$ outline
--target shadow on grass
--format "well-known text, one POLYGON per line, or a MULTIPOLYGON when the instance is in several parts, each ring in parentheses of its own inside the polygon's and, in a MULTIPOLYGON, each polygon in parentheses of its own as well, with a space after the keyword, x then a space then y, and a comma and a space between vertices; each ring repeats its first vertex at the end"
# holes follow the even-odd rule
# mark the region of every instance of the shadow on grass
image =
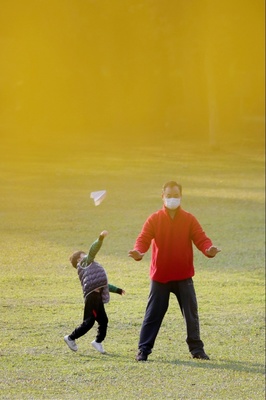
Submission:
POLYGON ((202 360, 186 361, 178 361, 180 360, 170 362, 164 361, 163 362, 172 364, 173 365, 179 365, 200 368, 208 369, 227 370, 232 370, 236 371, 253 373, 260 374, 264 374, 265 372, 264 367, 261 363, 244 362, 225 359, 226 360, 213 361, 215 360, 206 361, 202 360))
MULTIPOLYGON (((141 364, 166 364, 186 367, 206 369, 221 370, 231 370, 235 371, 252 373, 257 374, 265 374, 265 368, 263 364, 257 363, 237 361, 227 359, 214 361, 216 360, 205 361, 203 360, 193 360, 189 361, 177 360, 169 360, 169 361, 162 359, 150 359, 146 362, 141 362, 141 364)), ((103 354, 99 354, 99 356, 103 357, 105 361, 112 361, 115 359, 119 359, 119 362, 131 361, 138 364, 135 359, 134 355, 128 357, 122 354, 110 353, 103 354)), ((78 355, 81 357, 88 357, 88 355, 78 355)), ((97 358, 98 355, 94 354, 93 359, 97 358)))

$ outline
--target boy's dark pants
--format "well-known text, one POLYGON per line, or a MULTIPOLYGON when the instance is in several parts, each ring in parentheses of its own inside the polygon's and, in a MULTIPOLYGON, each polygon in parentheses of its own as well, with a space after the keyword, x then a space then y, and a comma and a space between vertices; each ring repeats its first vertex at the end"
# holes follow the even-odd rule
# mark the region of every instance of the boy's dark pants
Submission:
POLYGON ((97 292, 92 292, 87 296, 85 301, 84 312, 83 323, 78 327, 69 335, 70 339, 74 340, 86 334, 94 325, 95 321, 98 323, 98 327, 96 339, 96 342, 101 343, 105 339, 107 331, 108 320, 102 300, 101 293, 97 292))
POLYGON ((170 293, 174 293, 178 301, 182 313, 186 323, 187 331, 187 337, 186 341, 192 355, 203 350, 204 345, 200 338, 200 333, 196 295, 192 278, 180 281, 173 281, 166 283, 162 283, 151 281, 151 285, 149 297, 145 315, 140 334, 139 349, 146 354, 150 354, 151 352, 165 314, 168 308, 170 293))

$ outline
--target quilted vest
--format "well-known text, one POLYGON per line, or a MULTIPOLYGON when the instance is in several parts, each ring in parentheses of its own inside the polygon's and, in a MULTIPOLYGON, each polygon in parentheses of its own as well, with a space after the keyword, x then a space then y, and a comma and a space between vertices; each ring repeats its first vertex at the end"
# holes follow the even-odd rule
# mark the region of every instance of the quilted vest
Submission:
POLYGON ((82 266, 82 263, 77 265, 77 270, 82 287, 84 298, 85 298, 92 292, 96 289, 102 289, 101 292, 103 303, 109 303, 110 297, 108 286, 108 282, 107 275, 104 269, 101 265, 94 261, 92 263, 86 266, 82 266))

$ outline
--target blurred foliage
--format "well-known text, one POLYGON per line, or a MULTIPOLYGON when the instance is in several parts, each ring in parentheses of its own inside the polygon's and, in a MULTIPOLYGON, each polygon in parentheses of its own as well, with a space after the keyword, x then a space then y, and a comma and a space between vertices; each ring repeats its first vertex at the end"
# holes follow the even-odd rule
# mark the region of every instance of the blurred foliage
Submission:
POLYGON ((0 19, 1 32, 0 49, 1 53, 0 76, 0 133, 3 140, 15 144, 18 137, 23 138, 23 143, 80 138, 87 144, 96 137, 106 141, 119 140, 130 143, 133 138, 152 140, 156 138, 200 138, 216 146, 225 138, 235 141, 252 139, 260 143, 264 136, 264 0, 238 0, 232 1, 188 0, 85 0, 2 0, 0 19))

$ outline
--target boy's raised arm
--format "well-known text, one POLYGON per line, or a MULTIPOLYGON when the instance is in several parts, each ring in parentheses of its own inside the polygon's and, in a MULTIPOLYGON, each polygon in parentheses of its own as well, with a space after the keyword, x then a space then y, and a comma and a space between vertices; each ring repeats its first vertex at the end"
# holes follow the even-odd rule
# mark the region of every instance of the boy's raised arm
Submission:
POLYGON ((101 232, 99 236, 92 244, 89 250, 89 252, 86 258, 85 259, 87 265, 91 263, 94 259, 96 255, 100 249, 102 245, 104 239, 108 234, 109 233, 105 230, 101 232))

